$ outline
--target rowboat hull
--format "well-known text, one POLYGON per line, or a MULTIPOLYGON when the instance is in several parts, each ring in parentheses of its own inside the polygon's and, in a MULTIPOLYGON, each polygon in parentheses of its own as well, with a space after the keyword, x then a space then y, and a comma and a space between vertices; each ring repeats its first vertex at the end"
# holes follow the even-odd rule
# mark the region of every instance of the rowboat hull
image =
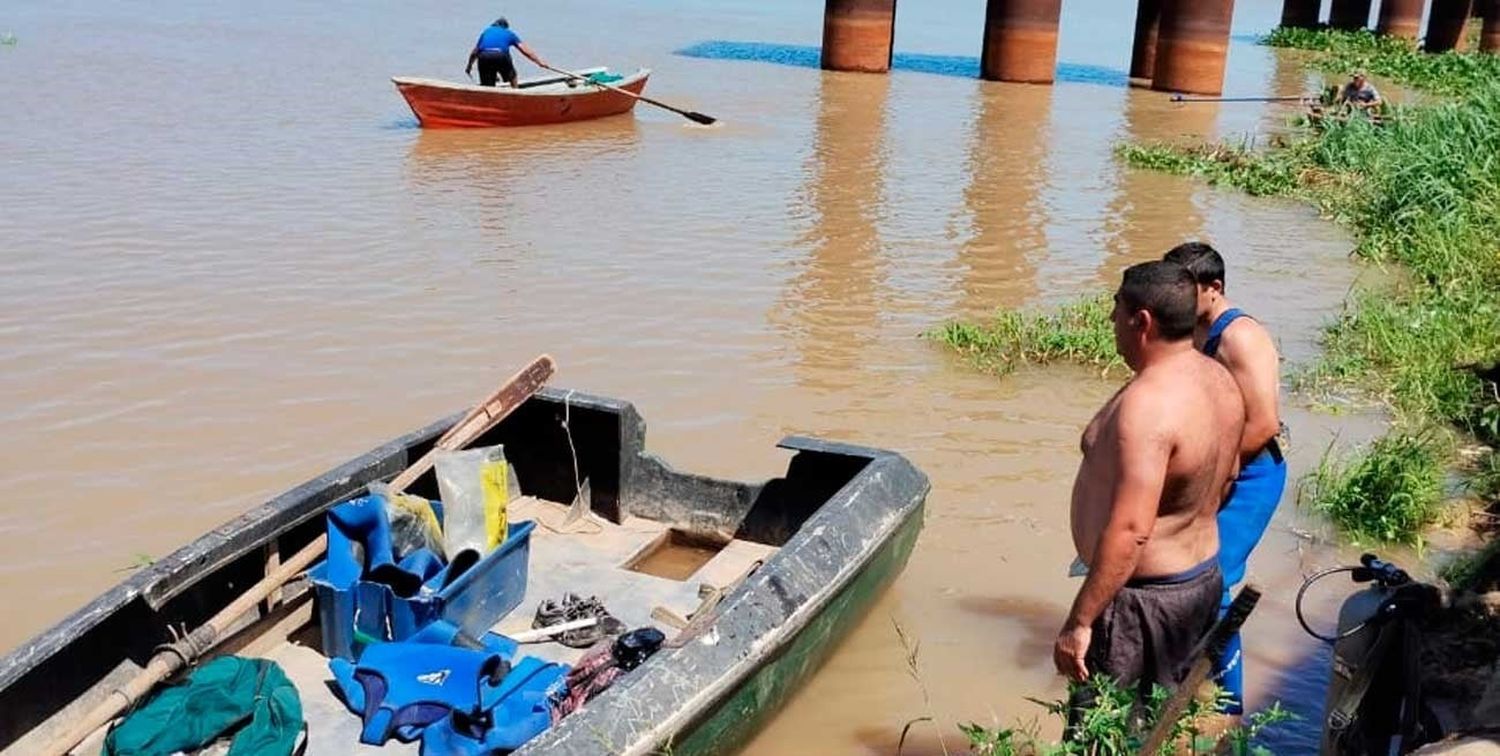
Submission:
MULTIPOLYGON (((637 99, 601 87, 574 82, 572 87, 564 77, 554 77, 522 82, 520 88, 479 86, 431 79, 397 77, 392 80, 421 125, 426 128, 533 126, 586 120, 628 113, 636 105, 637 99)), ((650 71, 643 69, 611 85, 638 95, 644 90, 650 71)))
MULTIPOLYGON (((629 403, 545 388, 476 444, 503 444, 527 495, 546 501, 570 501, 578 489, 569 448, 576 448, 580 475, 590 481, 589 511, 602 522, 650 523, 761 550, 757 568, 731 584, 704 634, 676 648, 665 648, 608 690, 521 748, 523 754, 648 754, 667 748, 678 755, 733 752, 812 674, 905 564, 922 526, 926 477, 899 454, 793 436, 780 444, 794 453, 785 473, 764 482, 743 483, 678 472, 645 451, 645 425, 629 403)), ((280 555, 296 552, 323 532, 325 511, 404 469, 457 420, 456 415, 389 442, 269 501, 137 573, 0 660, 0 753, 31 753, 141 669, 157 645, 171 640, 177 627, 196 627, 276 566, 280 555)), ((314 671, 325 667, 317 654, 318 616, 310 587, 298 581, 233 629, 219 651, 272 658, 289 647, 312 659, 314 671)), ((321 680, 299 680, 312 738, 307 753, 343 753, 352 746, 358 718, 315 697, 328 694, 321 680)), ((550 566, 547 541, 532 543, 530 593, 554 594, 559 571, 550 566)), ((414 484, 412 492, 433 497, 437 491, 430 475, 414 484)), ((580 544, 553 540, 553 554, 580 544)), ((691 593, 706 567, 681 587, 691 593)), ((612 608, 625 598, 602 591, 612 608)), ((527 622, 530 614, 519 611, 507 621, 527 622)), ((595 585, 574 585, 593 594, 595 585)))

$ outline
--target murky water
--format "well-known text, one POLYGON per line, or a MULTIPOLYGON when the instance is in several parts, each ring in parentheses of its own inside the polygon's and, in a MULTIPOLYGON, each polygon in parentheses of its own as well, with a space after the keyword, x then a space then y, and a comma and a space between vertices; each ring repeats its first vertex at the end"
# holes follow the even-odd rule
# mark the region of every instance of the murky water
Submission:
MULTIPOLYGON (((954 721, 1032 718, 1028 697, 1060 693, 1047 650, 1072 594, 1065 506, 1081 426, 1114 385, 1071 367, 1026 372, 1000 380, 976 374, 918 334, 947 319, 981 317, 999 305, 1048 304, 1114 285, 1120 270, 1188 238, 1211 238, 1229 254, 1231 295, 1271 325, 1291 363, 1313 355, 1317 324, 1334 311, 1354 276, 1347 237, 1302 206, 1249 199, 1171 177, 1125 170, 1110 155, 1116 141, 1266 134, 1288 111, 1260 105, 1180 105, 1125 86, 1133 3, 1068 0, 1055 88, 975 81, 983 2, 902 3, 896 72, 887 77, 819 72, 820 2, 529 3, 505 8, 521 35, 555 64, 655 68, 649 94, 723 119, 707 130, 663 112, 539 130, 421 132, 386 78, 396 73, 458 78, 471 39, 495 11, 491 5, 351 4, 19 0, 0 9, 0 27, 19 41, 0 50, 0 447, 2 648, 19 643, 125 574, 258 501, 387 438, 464 404, 538 351, 556 355, 561 385, 633 399, 651 423, 650 446, 684 468, 747 478, 779 469, 778 437, 801 432, 902 449, 933 478, 927 526, 907 572, 793 704, 747 750, 752 753, 892 752, 904 722, 930 715, 942 726, 916 725, 907 752, 957 745, 954 721), (920 647, 912 676, 895 625, 920 647)), ((1247 639, 1253 702, 1290 698, 1316 714, 1318 657, 1289 617, 1299 570, 1338 558, 1296 534, 1312 528, 1289 503, 1251 565, 1271 592, 1247 639)), ((1280 3, 1240 3, 1227 93, 1296 94, 1316 83, 1249 39, 1275 22, 1280 3)), ((1293 408, 1296 470, 1304 472, 1331 435, 1361 428, 1293 408)))

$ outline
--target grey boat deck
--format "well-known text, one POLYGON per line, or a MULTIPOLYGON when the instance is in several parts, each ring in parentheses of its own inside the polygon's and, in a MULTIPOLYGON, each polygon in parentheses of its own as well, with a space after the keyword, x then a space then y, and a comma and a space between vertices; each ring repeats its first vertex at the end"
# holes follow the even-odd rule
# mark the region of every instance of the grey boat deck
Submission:
MULTIPOLYGON (((584 514, 566 527, 567 507, 525 496, 508 507, 511 521, 536 520, 531 538, 528 583, 522 603, 493 629, 506 635, 529 629, 539 602, 548 599, 560 600, 565 592, 597 596, 629 629, 655 625, 670 638, 677 630, 651 618, 656 607, 664 607, 684 618, 700 606, 699 585, 725 588, 754 565, 777 551, 775 547, 734 539, 685 580, 670 579, 628 569, 631 560, 667 533, 668 525, 639 518, 627 518, 619 525, 592 514, 584 514)), ((393 740, 381 747, 359 744, 360 719, 348 710, 333 690, 326 657, 297 640, 271 640, 263 656, 279 663, 300 692, 309 734, 306 753, 310 756, 367 753, 418 753, 418 743, 403 744, 393 740)), ((572 664, 585 652, 553 642, 524 643, 517 654, 572 664)), ((79 753, 99 751, 86 745, 79 753)))

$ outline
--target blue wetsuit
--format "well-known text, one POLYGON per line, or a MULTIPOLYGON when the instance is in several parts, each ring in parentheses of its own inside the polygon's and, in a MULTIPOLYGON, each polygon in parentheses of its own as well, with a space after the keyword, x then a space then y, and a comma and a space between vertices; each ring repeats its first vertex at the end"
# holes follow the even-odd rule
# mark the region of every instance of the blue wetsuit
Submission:
MULTIPOLYGON (((1244 580, 1249 556, 1264 534, 1279 503, 1287 479, 1287 468, 1277 441, 1273 438, 1256 457, 1244 465, 1234 482, 1229 497, 1217 515, 1220 546, 1219 556, 1224 588, 1221 600, 1221 617, 1232 601, 1231 589, 1244 580)), ((1227 646, 1224 655, 1216 662, 1213 674, 1219 685, 1232 696, 1225 713, 1243 714, 1243 662, 1240 635, 1235 633, 1227 646)), ((1226 311, 1212 323, 1202 350, 1208 357, 1216 357, 1223 332, 1236 319, 1249 316, 1236 307, 1226 311)))

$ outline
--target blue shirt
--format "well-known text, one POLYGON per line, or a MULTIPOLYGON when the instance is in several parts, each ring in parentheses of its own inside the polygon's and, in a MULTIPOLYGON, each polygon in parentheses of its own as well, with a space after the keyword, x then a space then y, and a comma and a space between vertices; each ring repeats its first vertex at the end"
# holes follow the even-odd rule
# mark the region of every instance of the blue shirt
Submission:
POLYGON ((508 51, 510 47, 520 44, 521 40, 517 34, 507 28, 493 25, 486 28, 480 35, 475 47, 476 50, 493 50, 508 51))

